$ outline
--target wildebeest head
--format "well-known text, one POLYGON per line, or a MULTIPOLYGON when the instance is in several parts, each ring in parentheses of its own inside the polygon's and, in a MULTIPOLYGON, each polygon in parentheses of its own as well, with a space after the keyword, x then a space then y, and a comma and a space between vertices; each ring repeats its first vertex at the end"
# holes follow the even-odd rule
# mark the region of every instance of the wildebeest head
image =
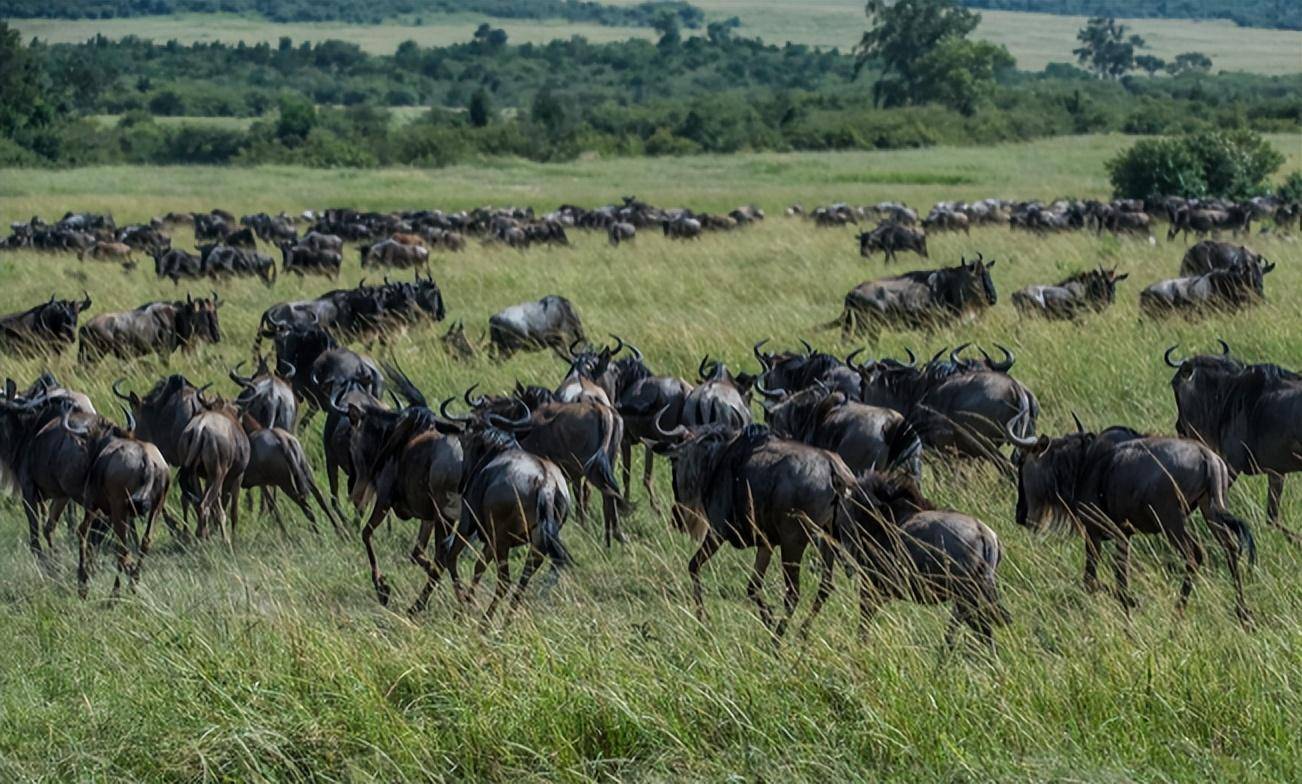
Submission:
POLYGON ((84 294, 83 300, 58 300, 53 294, 49 301, 35 309, 35 331, 40 335, 46 336, 63 343, 72 343, 76 338, 76 330, 79 314, 90 307, 92 302, 88 294, 84 294))
POLYGON ((224 304, 217 293, 213 292, 212 298, 194 299, 190 294, 185 301, 176 303, 176 330, 181 345, 186 346, 203 339, 211 343, 221 343, 221 336, 218 309, 224 304))
POLYGON ((431 276, 421 277, 418 272, 412 286, 414 290, 414 298, 417 305, 423 312, 433 317, 434 321, 442 321, 446 316, 445 304, 440 289, 431 276))
POLYGON ((978 253, 977 259, 969 263, 965 258, 961 258, 960 266, 952 269, 956 274, 952 275, 946 286, 947 290, 957 296, 947 297, 948 301, 958 303, 960 307, 969 303, 980 303, 984 306, 993 306, 997 304, 997 294, 990 271, 995 266, 996 260, 985 261, 982 254, 978 253))
POLYGON ((1171 346, 1164 354, 1165 363, 1175 370, 1171 383, 1177 407, 1176 433, 1184 437, 1193 438, 1214 444, 1220 442, 1220 428, 1241 424, 1252 430, 1250 412, 1263 393, 1281 382, 1302 380, 1302 376, 1276 365, 1269 364, 1249 366, 1232 357, 1229 345, 1220 339, 1221 354, 1206 354, 1178 360, 1172 358, 1178 346, 1171 346))

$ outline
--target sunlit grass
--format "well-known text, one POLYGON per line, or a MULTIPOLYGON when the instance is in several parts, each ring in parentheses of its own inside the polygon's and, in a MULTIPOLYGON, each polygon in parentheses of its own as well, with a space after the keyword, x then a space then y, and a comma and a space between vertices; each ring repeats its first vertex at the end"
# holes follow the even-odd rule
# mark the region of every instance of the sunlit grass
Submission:
MULTIPOLYGON (((487 630, 456 612, 446 586, 415 621, 377 606, 360 544, 299 533, 283 540, 269 520, 244 520, 234 554, 213 546, 182 554, 165 535, 147 559, 139 594, 118 604, 106 603, 112 563, 104 557, 89 602, 76 599, 72 550, 62 530, 56 571, 44 575, 27 553, 22 513, 13 500, 0 501, 0 621, 7 643, 0 665, 0 776, 6 780, 140 779, 308 780, 455 780, 1289 781, 1302 775, 1296 735, 1302 677, 1298 551, 1264 525, 1264 480, 1250 477, 1236 484, 1230 506, 1255 525, 1262 555, 1246 586, 1258 623, 1249 631, 1236 624, 1225 566, 1212 556, 1183 621, 1173 611, 1179 575, 1163 542, 1138 545, 1133 588, 1142 605, 1128 621, 1112 599, 1082 593, 1078 541, 1023 531, 1013 524, 1014 488, 988 470, 930 468, 925 483, 937 502, 978 516, 997 530, 1006 549, 1000 580, 1015 622, 1001 633, 999 657, 940 657, 945 611, 897 604, 879 614, 865 643, 855 637, 853 592, 844 575, 810 642, 773 650, 743 595, 749 555, 723 551, 705 570, 709 627, 691 617, 685 566, 693 545, 652 514, 637 486, 631 545, 608 552, 571 518, 564 534, 578 564, 548 593, 544 574, 510 627, 487 630)), ((450 315, 477 336, 495 309, 550 292, 572 298, 594 338, 613 331, 638 344, 659 370, 691 377, 704 352, 753 369, 749 344, 764 336, 792 346, 799 336, 843 354, 838 334, 814 330, 838 312, 844 292, 863 279, 925 265, 910 255, 892 268, 857 257, 851 230, 823 230, 780 214, 785 203, 905 199, 920 207, 947 197, 1102 195, 1099 162, 1123 141, 1106 137, 987 150, 589 162, 554 167, 507 161, 435 172, 111 168, 62 172, 0 172, 0 211, 6 220, 73 209, 111 209, 121 223, 174 209, 297 210, 349 204, 375 208, 608 202, 630 192, 657 203, 722 208, 758 201, 771 216, 754 229, 678 244, 650 233, 616 250, 595 234, 574 233, 574 249, 515 251, 478 245, 433 263, 450 315), (825 180, 854 172, 969 175, 973 184, 920 184, 825 180)), ((1169 433, 1175 414, 1161 352, 1170 343, 1209 349, 1221 335, 1244 357, 1302 367, 1302 331, 1293 297, 1302 285, 1302 252, 1294 239, 1255 236, 1249 243, 1280 266, 1267 280, 1269 303, 1241 315, 1159 324, 1140 322, 1136 299, 1142 284, 1175 274, 1184 244, 1064 235, 1041 238, 982 228, 930 240, 934 264, 978 251, 993 259, 1001 303, 982 320, 929 335, 886 333, 873 354, 923 353, 965 341, 1007 344, 1019 357, 1013 373, 1037 392, 1047 432, 1069 428, 1073 409, 1090 425, 1123 424, 1169 433), (1014 289, 1100 263, 1130 271, 1114 309, 1074 325, 1020 321, 1006 301, 1014 289)), ((0 358, 2 374, 26 381, 47 365, 112 416, 117 410, 109 386, 119 374, 140 391, 165 372, 179 371, 232 395, 225 369, 247 355, 258 314, 270 303, 320 293, 330 282, 282 276, 272 290, 250 281, 222 284, 224 343, 169 360, 78 367, 72 352, 47 362, 0 358)), ((154 281, 147 262, 129 274, 112 265, 24 253, 0 255, 0 312, 86 288, 98 313, 204 289, 154 281)), ((437 345, 438 328, 412 331, 368 350, 397 359, 431 398, 458 393, 476 380, 491 390, 525 379, 554 384, 563 368, 548 354, 457 365, 437 345)), ((406 560, 415 524, 395 521, 377 534, 377 548, 400 609, 415 596, 420 571, 406 560)), ((1302 518, 1302 488, 1289 486, 1283 516, 1295 527, 1302 518)), ((320 465, 320 416, 303 439, 320 465)), ((1275 140, 1297 167, 1297 136, 1275 140)), ((362 277, 350 248, 342 283, 362 277)))

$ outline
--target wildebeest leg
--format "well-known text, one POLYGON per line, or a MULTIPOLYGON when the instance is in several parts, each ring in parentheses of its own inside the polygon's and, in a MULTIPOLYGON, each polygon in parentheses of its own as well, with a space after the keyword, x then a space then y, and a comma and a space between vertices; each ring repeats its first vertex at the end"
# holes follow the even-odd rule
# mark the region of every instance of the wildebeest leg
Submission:
POLYGON ((1279 519, 1282 494, 1284 486, 1284 475, 1271 472, 1268 475, 1267 521, 1271 526, 1279 530, 1290 541, 1296 545, 1302 545, 1302 536, 1282 525, 1279 519))
POLYGON ((821 611, 823 606, 833 589, 833 580, 835 565, 835 552, 830 541, 821 541, 818 548, 822 561, 822 572, 817 592, 809 614, 799 630, 799 636, 802 640, 807 638, 813 621, 821 611))
POLYGON ((1088 593, 1095 593, 1099 591, 1101 586, 1097 575, 1097 568, 1101 550, 1102 538, 1096 530, 1089 528, 1084 532, 1085 556, 1083 582, 1084 590, 1088 593))
POLYGON ((326 451, 325 465, 331 503, 336 515, 341 520, 346 519, 347 517, 339 500, 339 483, 338 476, 339 466, 337 462, 331 458, 329 450, 326 451))
POLYGON ((47 547, 52 551, 54 547, 52 539, 53 532, 57 525, 59 517, 63 514, 69 503, 69 499, 65 498, 51 500, 43 531, 43 535, 47 547))
POLYGON ((611 545, 612 539, 621 543, 627 543, 627 536, 619 529, 618 499, 607 493, 602 493, 602 505, 605 539, 605 544, 608 549, 611 545))
POLYGON ((227 494, 228 500, 227 505, 230 510, 230 529, 229 542, 233 548, 238 520, 238 501, 242 479, 242 474, 239 475, 231 475, 227 480, 227 494))
POLYGON ((699 574, 700 568, 717 552, 723 541, 710 530, 706 535, 697 551, 689 561, 688 570, 691 577, 694 602, 698 619, 701 623, 705 623, 706 618, 699 574))
POLYGON ((89 546, 88 539, 90 529, 94 516, 94 510, 87 509, 77 532, 79 554, 77 576, 79 597, 83 599, 87 598, 89 577, 87 562, 89 546))
POLYGON ((437 559, 431 561, 427 554, 427 548, 433 531, 441 514, 436 508, 435 517, 427 520, 422 520, 410 557, 413 562, 424 570, 427 577, 426 583, 417 599, 408 610, 409 614, 414 615, 425 610, 429 598, 441 574, 437 559))
POLYGON ((1215 538, 1225 552, 1227 566, 1233 582, 1236 596, 1235 601, 1235 612, 1241 622, 1248 623, 1251 619, 1251 614, 1247 608, 1243 592, 1242 578, 1239 566, 1239 553, 1240 547, 1236 534, 1218 513, 1204 508, 1203 513, 1215 538))
POLYGON ((807 542, 803 540, 796 542, 783 543, 780 548, 785 587, 784 606, 784 616, 778 623, 774 632, 776 637, 780 638, 784 635, 786 628, 798 605, 799 600, 801 563, 807 542))
MULTIPOLYGON (((654 452, 649 445, 645 447, 645 453, 643 482, 651 507, 656 514, 662 514, 663 510, 658 501, 655 493, 653 484, 654 452)), ((626 482, 625 487, 628 486, 626 482)))
POLYGON ((390 587, 378 568, 376 557, 372 545, 372 536, 375 529, 384 517, 385 509, 378 503, 362 531, 362 538, 366 551, 371 573, 371 577, 378 599, 382 605, 388 606, 391 591, 390 587))
POLYGON ((1168 537, 1185 560, 1185 574, 1182 581, 1177 609, 1179 613, 1183 614, 1194 585, 1194 577, 1203 560, 1203 552, 1201 547, 1181 523, 1175 529, 1167 529, 1168 537))
POLYGON ((140 541, 139 546, 140 554, 142 558, 150 551, 152 543, 152 535, 155 524, 162 510, 161 498, 160 502, 152 507, 147 517, 143 536, 140 541))
POLYGON ((342 537, 348 532, 342 521, 342 516, 336 514, 330 507, 310 473, 306 478, 306 485, 313 498, 331 524, 336 534, 342 537))
POLYGON ((621 487, 625 488, 629 496, 629 501, 631 501, 631 477, 632 467, 631 463, 632 459, 632 444, 631 440, 625 439, 620 445, 621 473, 621 487))
POLYGON ((531 548, 509 605, 508 612, 513 612, 521 602, 525 590, 532 576, 544 560, 544 554, 536 548, 531 548))
POLYGON ((590 492, 590 485, 582 478, 575 480, 575 485, 577 502, 577 518, 579 523, 586 527, 588 522, 588 508, 590 492))
POLYGON ((760 618, 766 629, 772 629, 772 613, 763 598, 763 585, 765 576, 771 561, 772 547, 764 542, 757 544, 757 549, 752 571, 746 586, 746 595, 758 608, 760 618))
MULTIPOLYGON (((278 506, 270 492, 267 488, 262 488, 261 492, 263 508, 269 510, 280 531, 283 536, 288 537, 288 531, 282 517, 278 506)), ((253 493, 248 493, 248 499, 252 499, 253 493)))
POLYGON ((132 559, 130 543, 132 538, 128 520, 121 510, 115 510, 110 516, 110 520, 115 536, 115 543, 118 550, 118 574, 114 579, 113 596, 118 594, 121 575, 126 574, 128 581, 128 589, 134 591, 138 575, 139 567, 132 559))
POLYGON ((1124 535, 1116 538, 1113 564, 1116 596, 1127 615, 1137 604, 1131 595, 1129 589, 1130 538, 1124 535))
POLYGON ((495 613, 497 607, 510 585, 509 560, 509 551, 505 550, 499 552, 494 548, 493 556, 497 566, 497 577, 494 589, 494 595, 484 615, 484 622, 490 621, 495 613))
POLYGON ((861 640, 867 639, 867 630, 868 624, 877 611, 879 604, 877 600, 878 594, 865 568, 858 566, 859 594, 859 604, 858 635, 861 640))

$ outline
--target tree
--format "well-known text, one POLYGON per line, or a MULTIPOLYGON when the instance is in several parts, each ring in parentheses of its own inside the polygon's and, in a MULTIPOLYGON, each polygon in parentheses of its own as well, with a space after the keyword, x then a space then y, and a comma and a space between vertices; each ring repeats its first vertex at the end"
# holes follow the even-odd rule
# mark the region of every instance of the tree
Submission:
POLYGON ((1078 32, 1077 39, 1083 45, 1073 51, 1080 63, 1086 65, 1100 77, 1116 79, 1134 69, 1136 52, 1148 46, 1143 38, 1137 35, 1127 35, 1128 27, 1117 23, 1113 18, 1096 17, 1089 19, 1087 25, 1078 32))
MULTIPOLYGON (((40 60, 21 41, 18 31, 11 28, 4 21, 0 21, 0 137, 6 137, 29 149, 49 146, 49 136, 47 132, 58 119, 57 103, 50 100, 53 96, 40 60)), ((53 150, 37 150, 45 153, 53 150)))
POLYGON ((1253 131, 1239 130, 1228 132, 1203 132, 1178 138, 1151 139, 1140 141, 1108 162, 1107 167, 1116 196, 1126 198, 1158 198, 1173 195, 1188 197, 1214 196, 1235 199, 1243 199, 1266 192, 1266 179, 1282 165, 1284 159, 1281 153, 1253 131))
POLYGON ((1158 72, 1166 69, 1169 65, 1162 59, 1152 55, 1145 54, 1134 57, 1134 63, 1137 68, 1146 72, 1150 77, 1155 76, 1158 72))
POLYGON ((469 122, 473 127, 482 128, 490 124, 493 116, 493 111, 489 93, 481 86, 471 97, 468 107, 469 122))
POLYGON ((914 97, 915 102, 934 102, 942 104, 967 116, 973 115, 981 101, 993 90, 995 75, 1015 66, 1015 60, 1005 47, 985 41, 974 41, 954 36, 942 40, 931 52, 918 60, 915 66, 918 77, 917 92, 914 97))
POLYGON ((482 23, 476 30, 473 35, 474 42, 487 51, 495 51, 500 49, 508 43, 508 36, 504 29, 490 27, 489 23, 482 23))
POLYGON ((662 51, 676 49, 681 43, 682 39, 677 15, 665 11, 654 19, 653 27, 661 36, 657 43, 657 47, 662 51))
POLYGON ((1201 52, 1188 52, 1177 55, 1171 63, 1167 66, 1167 70, 1174 75, 1179 75, 1189 73, 1204 73, 1209 72, 1213 64, 1211 58, 1201 52))
POLYGON ((276 136, 284 143, 293 146, 306 140, 317 119, 315 106, 309 100, 297 95, 284 95, 279 102, 279 115, 276 128, 276 136))
POLYGON ((886 0, 868 0, 865 10, 871 24, 856 48, 856 73, 871 62, 881 68, 881 74, 874 86, 874 97, 877 104, 888 107, 904 105, 915 102, 918 95, 924 92, 923 79, 932 77, 935 64, 925 62, 935 49, 946 39, 965 39, 980 23, 980 15, 955 5, 951 0, 899 0, 891 4, 886 0))

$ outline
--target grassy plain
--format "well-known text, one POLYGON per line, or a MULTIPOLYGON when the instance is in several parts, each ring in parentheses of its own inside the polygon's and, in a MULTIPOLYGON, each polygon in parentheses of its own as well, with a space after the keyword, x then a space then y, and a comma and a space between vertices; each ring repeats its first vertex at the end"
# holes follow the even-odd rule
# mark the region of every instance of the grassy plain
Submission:
MULTIPOLYGON (((353 42, 373 53, 391 54, 402 41, 413 40, 425 46, 465 42, 484 17, 471 14, 426 15, 416 25, 414 18, 375 25, 332 23, 273 24, 264 20, 233 15, 183 15, 101 20, 10 19, 26 38, 33 36, 54 42, 81 42, 99 33, 111 38, 134 35, 159 41, 175 39, 183 43, 214 41, 276 42, 283 35, 298 41, 334 38, 353 42)), ((1239 27, 1230 22, 1169 19, 1128 19, 1122 21, 1147 39, 1153 54, 1169 59, 1182 52, 1199 51, 1211 56, 1217 70, 1278 74, 1302 72, 1302 32, 1239 27)), ((700 0, 710 19, 739 18, 743 24, 740 33, 774 43, 791 42, 850 50, 858 42, 865 25, 862 0, 700 0)), ((1076 32, 1085 25, 1085 18, 1033 13, 982 11, 983 21, 976 35, 1007 46, 1023 69, 1038 70, 1050 62, 1071 62, 1076 32)), ((491 23, 506 30, 512 41, 540 43, 577 34, 597 42, 658 35, 649 28, 623 28, 549 20, 532 21, 501 19, 491 23)), ((641 0, 613 0, 631 3, 641 0)))
MULTIPOLYGON (((748 553, 722 552, 705 571, 709 625, 702 629, 690 614, 685 565, 693 546, 650 512, 639 486, 630 545, 608 552, 572 519, 564 532, 578 564, 547 594, 541 577, 513 624, 484 631, 456 613, 445 589, 417 619, 381 609, 373 599, 360 542, 312 537, 304 528, 283 539, 268 520, 243 519, 234 554, 214 545, 182 553, 164 536, 147 559, 139 594, 110 604, 107 558, 86 603, 75 598, 72 549, 62 537, 54 574, 42 574, 27 553, 21 511, 12 500, 0 501, 0 778, 13 781, 99 780, 380 781, 404 780, 1289 781, 1302 777, 1295 721, 1302 711, 1300 555, 1263 524, 1263 480, 1239 481, 1230 504, 1256 526, 1262 556, 1247 585, 1257 625, 1245 631, 1234 621, 1224 565, 1213 556, 1183 620, 1172 612, 1178 579, 1164 544, 1138 546, 1134 589, 1142 604, 1129 621, 1111 600, 1079 589, 1080 545, 1073 538, 1024 532, 1012 522, 1015 489, 981 466, 955 473, 932 465, 925 484, 937 502, 977 515, 998 530, 1006 552, 1000 578, 1016 622, 1003 632, 998 659, 939 656, 945 611, 898 604, 879 614, 865 643, 855 638, 853 594, 844 575, 810 642, 772 649, 743 596, 748 553)), ((637 343, 660 370, 690 377, 703 353, 750 366, 749 344, 764 336, 849 352, 837 334, 814 329, 837 313, 845 290, 862 280, 926 264, 910 257, 893 268, 858 258, 850 230, 823 230, 780 214, 786 203, 903 199, 921 207, 941 198, 1103 195, 1101 162, 1123 139, 1086 137, 1020 146, 840 155, 770 155, 541 165, 507 161, 428 172, 123 168, 0 172, 0 215, 5 221, 78 209, 111 209, 119 222, 220 205, 238 212, 346 205, 375 208, 607 202, 629 192, 658 203, 717 209, 754 201, 769 209, 769 220, 750 230, 679 245, 651 235, 614 250, 600 236, 577 234, 574 248, 517 252, 477 245, 433 262, 452 317, 477 335, 490 312, 552 291, 573 298, 594 337, 613 331, 637 343)), ((1160 353, 1170 343, 1205 349, 1222 335, 1245 357, 1302 367, 1302 330, 1294 300, 1302 284, 1302 252, 1294 238, 1254 237, 1250 244, 1280 264, 1268 281, 1269 303, 1240 316, 1154 325, 1138 320, 1138 288, 1175 272, 1184 246, 1077 234, 1037 238, 984 229, 931 241, 934 264, 979 251, 994 259, 1001 304, 979 321, 928 335, 887 333, 872 354, 923 353, 964 341, 1007 343, 1019 356, 1013 373, 1038 393, 1047 433, 1069 428, 1073 409, 1091 425, 1121 423, 1168 433, 1175 414, 1160 353), (1102 262, 1130 272, 1114 309, 1076 325, 1024 322, 1006 304, 1012 290, 1102 262)), ((169 360, 79 367, 71 353, 45 362, 0 358, 0 372, 26 381, 46 365, 112 413, 111 381, 121 375, 138 391, 166 372, 179 371, 231 395, 225 368, 246 356, 258 313, 272 302, 317 294, 331 284, 283 276, 271 290, 252 282, 221 283, 224 342, 169 360)), ((185 293, 139 270, 25 253, 0 255, 0 313, 86 288, 98 313, 185 293)), ((397 359, 431 397, 455 394, 477 380, 492 390, 521 379, 555 382, 563 370, 549 355, 456 364, 441 351, 431 329, 408 332, 370 350, 397 359)), ((417 569, 405 560, 415 526, 397 521, 377 534, 377 548, 401 609, 418 589, 417 569)), ((1288 488, 1284 518, 1302 520, 1302 489, 1288 488)), ((1273 138, 1301 169, 1302 137, 1273 138)), ((303 438, 319 466, 319 416, 303 438)), ((350 251, 342 283, 362 277, 350 251)))

